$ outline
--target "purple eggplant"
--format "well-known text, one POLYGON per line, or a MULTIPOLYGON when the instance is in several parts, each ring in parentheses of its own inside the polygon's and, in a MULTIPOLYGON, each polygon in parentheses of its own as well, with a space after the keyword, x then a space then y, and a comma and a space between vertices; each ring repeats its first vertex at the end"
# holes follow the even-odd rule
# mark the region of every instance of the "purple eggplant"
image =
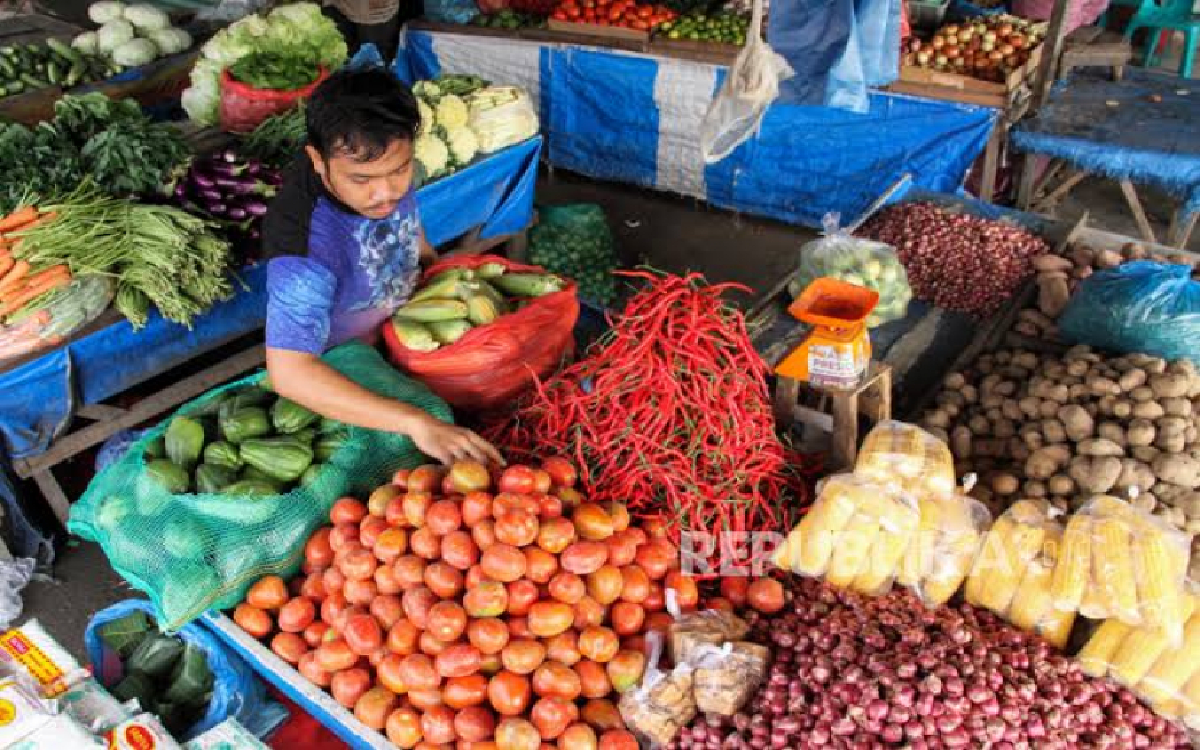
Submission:
POLYGON ((214 216, 224 216, 228 208, 226 204, 218 201, 207 203, 207 211, 214 216))
POLYGON ((251 200, 244 203, 243 206, 244 210, 249 214, 255 216, 264 216, 268 211, 268 206, 265 202, 251 200))
POLYGON ((222 192, 214 188, 210 187, 197 191, 199 197, 207 201, 214 202, 219 202, 223 200, 225 196, 222 192))
POLYGON ((243 220, 247 218, 248 212, 243 208, 236 206, 229 206, 226 212, 227 218, 237 221, 243 220))
POLYGON ((198 187, 206 189, 214 187, 214 180, 209 176, 199 171, 193 170, 190 175, 192 182, 198 187))

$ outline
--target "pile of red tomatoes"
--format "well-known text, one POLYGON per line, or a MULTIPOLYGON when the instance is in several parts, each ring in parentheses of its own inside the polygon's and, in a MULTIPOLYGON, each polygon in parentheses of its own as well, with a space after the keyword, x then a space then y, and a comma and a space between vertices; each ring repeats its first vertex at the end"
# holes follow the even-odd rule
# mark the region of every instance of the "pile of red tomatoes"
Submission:
POLYGON ((258 580, 233 615, 235 622, 347 707, 367 726, 382 731, 400 748, 483 750, 635 750, 635 737, 625 730, 616 704, 620 694, 637 687, 646 665, 645 632, 666 629, 673 620, 665 610, 666 590, 673 590, 682 610, 697 606, 697 583, 679 572, 679 554, 660 526, 633 523, 624 505, 589 503, 574 487, 578 475, 569 461, 553 458, 536 467, 514 466, 493 472, 474 462, 401 471, 363 503, 353 498, 340 498, 331 510, 330 525, 319 529, 305 545, 304 574, 289 584, 274 576, 258 580))
POLYGON ((550 17, 560 21, 618 27, 649 31, 663 23, 676 20, 680 15, 664 5, 657 5, 637 3, 633 0, 562 0, 550 17))

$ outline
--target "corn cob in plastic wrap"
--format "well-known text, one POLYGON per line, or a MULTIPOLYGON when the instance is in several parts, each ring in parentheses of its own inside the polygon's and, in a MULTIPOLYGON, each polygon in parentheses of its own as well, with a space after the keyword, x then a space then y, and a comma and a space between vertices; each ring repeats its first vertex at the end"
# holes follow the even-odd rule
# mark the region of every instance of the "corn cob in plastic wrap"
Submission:
POLYGON ((962 494, 924 496, 919 499, 920 520, 916 534, 903 558, 897 577, 897 582, 914 590, 926 605, 932 607, 940 606, 956 593, 971 570, 991 519, 985 507, 974 499, 962 494))
POLYGON ((1168 718, 1179 718, 1181 713, 1188 713, 1187 706, 1186 690, 1190 682, 1200 671, 1200 615, 1194 611, 1186 623, 1178 647, 1171 647, 1168 637, 1168 647, 1160 653, 1151 668, 1132 689, 1158 712, 1168 718))
POLYGON ((1058 524, 1051 519, 1048 506, 1044 502, 1025 499, 1019 501, 1009 508, 992 527, 984 541, 968 579, 965 597, 969 603, 989 609, 1001 616, 1006 616, 1030 562, 1042 549, 1046 534, 1058 524))
POLYGON ((1052 576, 1061 544, 1062 529, 1055 524, 1046 528, 1039 551, 1029 561, 1011 601, 1007 617, 1012 624, 1025 630, 1038 633, 1053 645, 1061 649, 1065 646, 1075 621, 1075 613, 1070 611, 1065 612, 1054 607, 1051 591, 1052 576))
POLYGON ((914 425, 892 420, 886 420, 878 424, 866 437, 859 452, 855 467, 855 474, 880 484, 893 485, 922 497, 951 495, 957 490, 952 456, 947 445, 931 434, 914 425))

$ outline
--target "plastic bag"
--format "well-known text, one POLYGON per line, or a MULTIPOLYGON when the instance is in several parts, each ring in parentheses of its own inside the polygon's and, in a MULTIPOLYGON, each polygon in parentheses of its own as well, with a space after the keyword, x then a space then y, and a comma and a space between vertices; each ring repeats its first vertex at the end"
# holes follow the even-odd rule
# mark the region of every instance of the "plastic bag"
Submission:
POLYGON ((948 447, 944 442, 915 425, 893 420, 886 420, 876 425, 864 440, 857 457, 854 472, 860 477, 880 484, 893 485, 922 497, 954 494, 956 487, 953 459, 948 447))
POLYGON ((71 334, 96 319, 108 306, 113 298, 115 286, 109 278, 100 276, 84 276, 73 281, 60 292, 52 294, 45 302, 35 307, 27 308, 9 317, 0 328, 0 362, 25 355, 43 348, 60 345, 71 334))
MULTIPOLYGON (((211 608, 230 608, 241 601, 249 585, 264 575, 290 576, 298 570, 303 557, 295 552, 325 519, 335 499, 349 493, 370 493, 400 468, 413 468, 425 460, 407 436, 347 426, 345 442, 325 463, 313 483, 281 495, 236 499, 217 494, 173 494, 145 472, 147 446, 165 433, 169 419, 148 432, 122 458, 95 477, 82 498, 72 506, 69 531, 101 545, 115 570, 154 601, 160 623, 172 631, 211 608)), ((447 422, 453 417, 449 407, 420 384, 396 372, 372 347, 354 341, 325 353, 324 362, 373 392, 412 404, 447 422)), ((189 414, 229 391, 261 382, 261 372, 212 391, 182 407, 176 414, 189 414)))
POLYGON ((474 0, 426 0, 424 4, 424 17, 429 21, 445 23, 462 24, 468 23, 480 14, 480 8, 474 0))
POLYGON ((894 248, 884 243, 855 237, 838 228, 839 214, 833 213, 823 217, 824 232, 822 236, 805 244, 800 251, 799 272, 789 286, 789 292, 796 298, 817 278, 832 277, 877 291, 880 296, 878 304, 865 321, 869 329, 905 317, 912 294, 906 272, 894 248))
POLYGON ((664 672, 656 668, 662 647, 661 634, 652 632, 647 637, 649 655, 641 683, 637 688, 622 695, 618 705, 621 716, 629 730, 657 745, 664 745, 672 741, 682 728, 688 725, 697 714, 693 685, 694 667, 688 662, 677 664, 670 672, 664 672))
POLYGON ((166 729, 158 717, 148 713, 143 713, 129 719, 108 733, 108 750, 144 750, 149 747, 158 750, 183 750, 166 729))
POLYGON ((776 552, 775 561, 779 567, 812 577, 822 577, 830 584, 872 595, 882 594, 889 590, 908 545, 915 535, 919 521, 918 503, 914 497, 892 486, 882 485, 853 474, 831 476, 824 484, 813 506, 776 552))
POLYGON ((42 695, 47 698, 55 698, 66 692, 71 687, 89 676, 87 671, 56 641, 51 637, 37 620, 30 620, 0 636, 0 660, 9 671, 16 670, 28 675, 38 684, 42 695))
MULTIPOLYGON (((264 737, 287 718, 287 710, 268 698, 265 687, 247 664, 217 637, 198 624, 187 624, 178 631, 178 642, 183 644, 173 662, 178 660, 185 648, 202 653, 213 676, 211 697, 202 718, 181 735, 185 740, 197 736, 233 716, 256 736, 264 737)), ((126 668, 135 668, 136 655, 124 661, 117 651, 105 644, 104 628, 113 622, 128 623, 130 615, 147 615, 153 618, 153 608, 150 602, 143 600, 128 600, 113 605, 93 615, 84 634, 85 645, 96 679, 107 688, 116 685, 126 676, 126 668)), ((150 637, 142 641, 153 643, 160 638, 177 639, 164 636, 156 636, 149 630, 150 637)), ((156 699, 165 691, 156 692, 156 699)))
POLYGON ((1061 546, 1062 529, 1055 524, 1046 528, 1039 550, 1028 561, 1012 598, 1007 615, 1009 622, 1022 629, 1042 635, 1049 642, 1059 648, 1065 647, 1075 620, 1075 612, 1060 610, 1054 606, 1051 590, 1053 573, 1061 546))
POLYGON ((193 739, 185 744, 184 750, 269 750, 266 746, 246 730, 235 719, 229 719, 202 735, 193 739))
POLYGON ((1051 592, 1055 606, 1063 611, 1076 611, 1092 619, 1114 618, 1131 625, 1164 630, 1170 642, 1176 645, 1183 636, 1187 570, 1190 551, 1190 537, 1165 521, 1149 514, 1116 497, 1101 495, 1091 499, 1067 521, 1054 573, 1051 592))
POLYGON ((1132 261, 1113 268, 1097 272, 1080 283, 1058 321, 1060 335, 1067 342, 1084 344, 1123 353, 1138 352, 1171 360, 1184 359, 1200 364, 1200 282, 1190 278, 1191 267, 1179 264, 1167 264, 1150 261, 1132 261))
POLYGON ((767 674, 770 657, 770 649, 762 645, 740 641, 698 647, 688 660, 696 666, 693 676, 693 691, 696 705, 700 712, 730 716, 740 711, 761 685, 767 674))
POLYGON ((920 519, 918 529, 902 560, 897 578, 899 584, 913 589, 929 607, 942 606, 957 590, 970 572, 992 517, 983 505, 966 494, 923 496, 919 498, 920 519))
POLYGON ((575 204, 538 208, 538 223, 529 231, 529 260, 551 272, 569 277, 577 281, 580 297, 605 308, 613 303, 616 293, 615 279, 611 273, 618 267, 613 238, 602 207, 594 204, 575 204))
POLYGON ((315 81, 304 87, 288 91, 262 90, 233 79, 228 67, 221 71, 219 87, 220 93, 219 109, 220 125, 223 130, 232 133, 249 133, 270 117, 289 110, 301 100, 310 96, 330 72, 322 66, 315 81))
POLYGON ((746 33, 746 43, 729 69, 724 83, 707 110, 700 129, 701 152, 707 164, 719 162, 728 156, 741 144, 757 133, 768 105, 778 97, 780 82, 794 75, 793 69, 784 58, 773 50, 763 38, 762 29, 764 14, 762 0, 754 0, 751 21, 746 33))
POLYGON ((968 603, 989 609, 1002 617, 1006 617, 1030 564, 1043 550, 1047 535, 1061 534, 1061 525, 1053 519, 1050 507, 1043 501, 1021 500, 1012 505, 992 526, 985 538, 967 581, 963 595, 968 603))
POLYGON ((749 625, 743 620, 730 612, 719 610, 706 610, 678 616, 668 629, 668 639, 669 653, 673 661, 678 664, 688 660, 693 650, 704 645, 719 645, 729 641, 736 641, 746 636, 749 631, 749 625))
MULTIPOLYGON (((520 310, 502 316, 492 323, 472 329, 455 342, 431 352, 423 352, 408 348, 399 341, 389 321, 381 327, 392 362, 403 371, 424 383, 435 393, 457 408, 483 410, 506 406, 533 384, 534 380, 550 373, 573 352, 573 329, 579 314, 576 284, 571 282, 562 290, 529 300, 520 310)), ((510 272, 545 272, 541 268, 519 264, 497 256, 481 255, 471 257, 451 258, 436 264, 425 272, 423 283, 442 272, 454 268, 476 268, 485 264, 500 263, 510 272)))

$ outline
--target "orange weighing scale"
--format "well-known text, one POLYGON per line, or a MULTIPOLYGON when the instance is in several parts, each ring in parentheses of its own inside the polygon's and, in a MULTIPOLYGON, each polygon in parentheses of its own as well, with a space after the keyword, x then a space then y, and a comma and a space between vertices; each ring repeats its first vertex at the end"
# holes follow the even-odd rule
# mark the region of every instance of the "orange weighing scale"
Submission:
POLYGON ((872 290, 829 277, 822 277, 813 281, 788 308, 788 313, 798 320, 811 326, 811 330, 800 344, 780 362, 773 372, 778 375, 807 383, 818 388, 849 390, 856 387, 868 370, 872 353, 868 331, 864 322, 879 302, 879 294, 872 290))

